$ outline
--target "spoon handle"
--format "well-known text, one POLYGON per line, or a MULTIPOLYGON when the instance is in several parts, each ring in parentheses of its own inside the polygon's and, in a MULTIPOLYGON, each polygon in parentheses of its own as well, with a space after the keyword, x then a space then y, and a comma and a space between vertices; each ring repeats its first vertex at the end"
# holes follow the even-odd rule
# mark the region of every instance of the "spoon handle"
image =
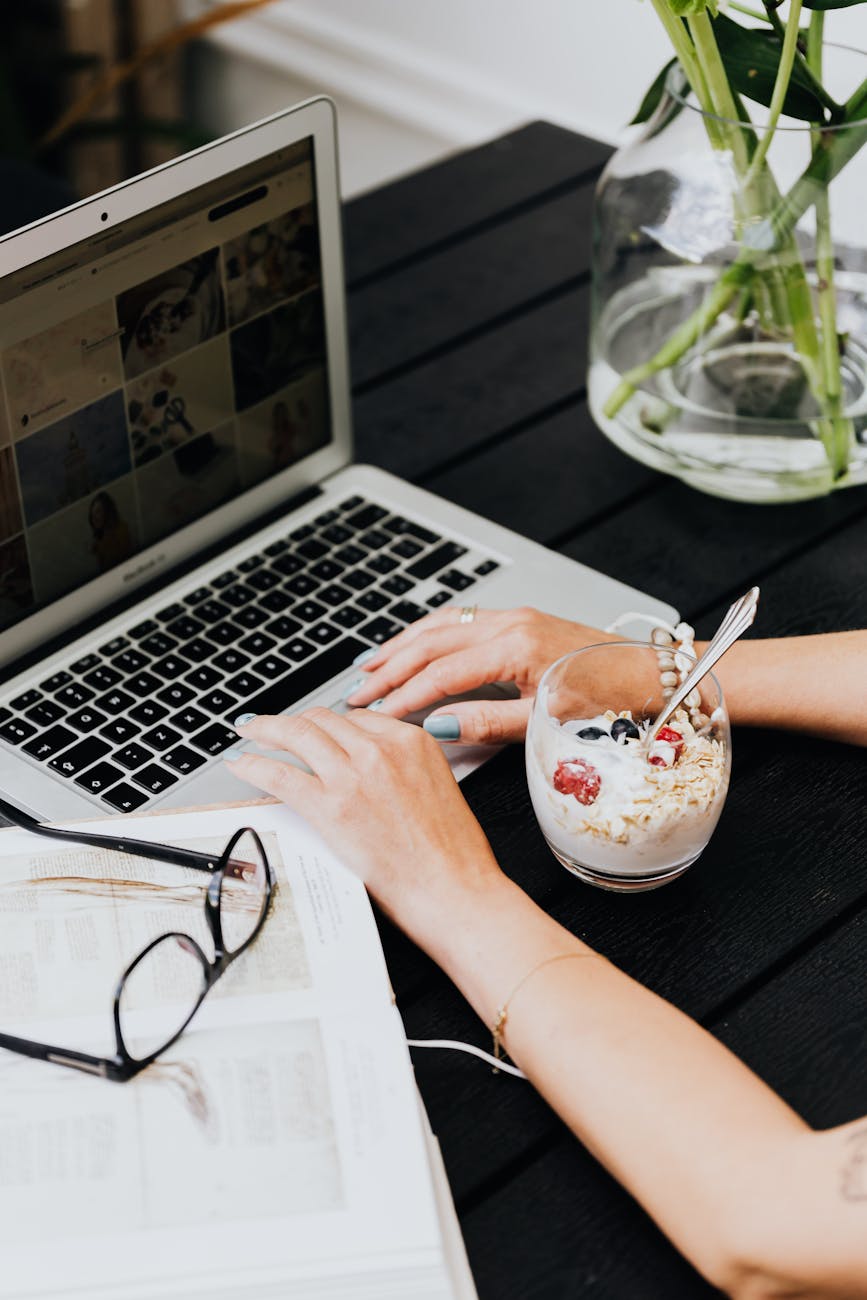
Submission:
POLYGON ((700 681, 705 677, 728 650, 752 624, 755 618, 759 596, 759 587, 754 587, 732 604, 713 638, 682 684, 667 702, 655 720, 648 734, 648 745, 655 738, 658 731, 700 681))

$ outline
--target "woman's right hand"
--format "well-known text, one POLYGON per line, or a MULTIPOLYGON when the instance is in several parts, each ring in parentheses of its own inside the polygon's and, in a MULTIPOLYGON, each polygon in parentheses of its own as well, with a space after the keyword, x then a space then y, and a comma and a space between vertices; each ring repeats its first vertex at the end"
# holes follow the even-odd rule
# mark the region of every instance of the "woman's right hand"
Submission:
POLYGON ((520 693, 520 699, 469 701, 445 705, 433 711, 424 726, 440 739, 497 744, 524 739, 535 690, 546 668, 563 655, 586 646, 623 638, 526 607, 509 610, 478 609, 472 622, 460 622, 460 608, 444 606, 382 645, 360 669, 364 680, 348 698, 349 705, 362 707, 382 698, 378 711, 399 718, 449 697, 497 682, 513 683, 520 693))

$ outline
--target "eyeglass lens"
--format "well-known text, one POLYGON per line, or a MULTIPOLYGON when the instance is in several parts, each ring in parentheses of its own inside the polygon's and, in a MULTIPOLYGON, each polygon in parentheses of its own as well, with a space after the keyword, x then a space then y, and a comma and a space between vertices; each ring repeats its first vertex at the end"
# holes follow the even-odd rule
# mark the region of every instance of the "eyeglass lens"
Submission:
POLYGON ((224 946, 227 953, 235 953, 250 941, 261 922, 268 903, 268 869, 255 836, 246 830, 232 848, 223 876, 220 904, 220 917, 224 946))
POLYGON ((197 946, 182 934, 173 933, 164 936, 144 953, 127 973, 118 1002, 119 1022, 122 1039, 129 1054, 134 1060, 143 1060, 159 1051, 175 1038, 199 1003, 207 985, 207 970, 203 956, 197 946))

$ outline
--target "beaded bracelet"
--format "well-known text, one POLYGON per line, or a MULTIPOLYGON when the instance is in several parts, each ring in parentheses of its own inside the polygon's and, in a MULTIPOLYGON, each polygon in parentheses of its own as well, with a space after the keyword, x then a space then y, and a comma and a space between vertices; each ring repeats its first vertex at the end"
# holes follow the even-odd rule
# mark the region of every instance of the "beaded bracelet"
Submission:
MULTIPOLYGON (((695 631, 689 624, 683 621, 673 626, 660 619, 636 612, 621 614, 605 631, 616 632, 622 624, 638 621, 651 625, 650 641, 657 654, 663 698, 669 700, 677 687, 684 682, 696 659, 694 647, 695 631)), ((698 688, 693 688, 684 701, 693 728, 697 731, 708 725, 709 719, 701 708, 702 698, 698 688)))

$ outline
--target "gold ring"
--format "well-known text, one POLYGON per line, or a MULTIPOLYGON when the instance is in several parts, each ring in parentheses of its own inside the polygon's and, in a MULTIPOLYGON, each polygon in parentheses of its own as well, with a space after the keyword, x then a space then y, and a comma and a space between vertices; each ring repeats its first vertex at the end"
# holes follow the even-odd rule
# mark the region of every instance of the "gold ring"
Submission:
POLYGON ((477 604, 476 605, 461 607, 459 621, 462 624, 468 624, 474 622, 478 608, 477 604))

